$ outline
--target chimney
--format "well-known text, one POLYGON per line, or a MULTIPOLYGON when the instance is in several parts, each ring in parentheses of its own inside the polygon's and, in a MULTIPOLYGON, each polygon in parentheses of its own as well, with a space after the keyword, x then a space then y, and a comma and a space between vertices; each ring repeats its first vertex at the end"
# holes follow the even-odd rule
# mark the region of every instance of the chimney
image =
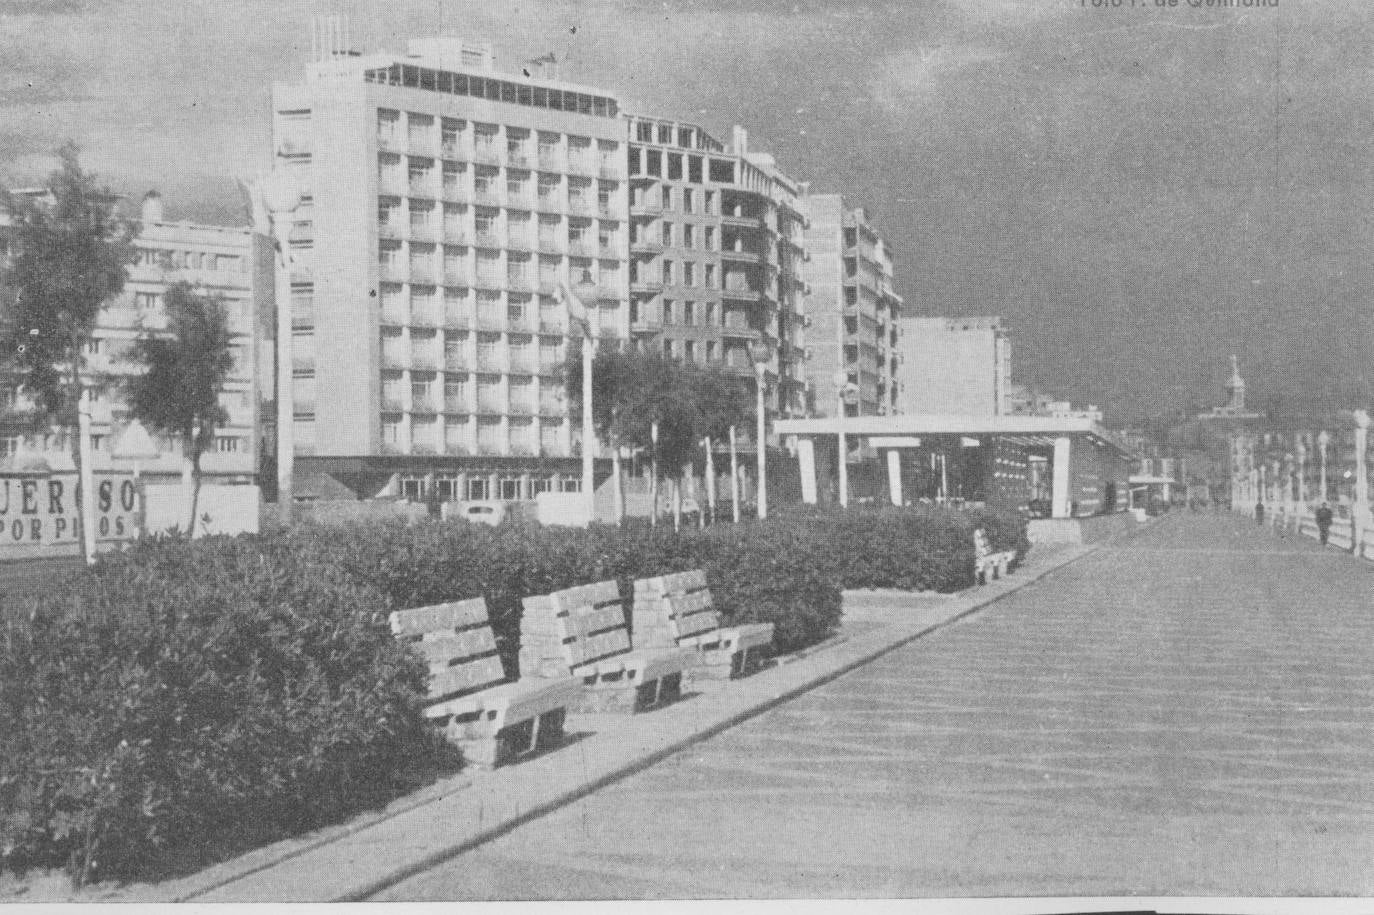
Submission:
POLYGON ((164 222, 164 210, 161 196, 156 190, 150 190, 143 198, 141 209, 141 220, 145 225, 164 222))

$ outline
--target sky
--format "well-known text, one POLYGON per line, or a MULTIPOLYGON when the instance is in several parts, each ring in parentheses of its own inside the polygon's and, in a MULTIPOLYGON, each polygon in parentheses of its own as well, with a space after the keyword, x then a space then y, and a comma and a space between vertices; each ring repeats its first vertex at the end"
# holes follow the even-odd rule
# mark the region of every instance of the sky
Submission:
POLYGON ((1277 0, 1277 7, 1161 5, 1155 0, 1006 0, 676 0, 636 3, 612 0, 0 0, 0 182, 30 184, 52 168, 52 151, 67 138, 81 145, 85 164, 122 192, 162 191, 170 217, 243 224, 234 176, 257 176, 269 168, 270 84, 298 81, 309 50, 312 15, 346 15, 358 50, 403 50, 405 38, 440 32, 493 42, 502 70, 552 51, 562 60, 564 78, 612 90, 630 111, 697 122, 723 140, 736 122, 749 128, 751 149, 771 152, 788 174, 863 207, 896 249, 898 291, 919 315, 1002 314, 1011 330, 1014 380, 1108 410, 1109 418, 1131 421, 1183 406, 1220 403, 1232 353, 1238 355, 1254 402, 1281 398, 1286 409, 1368 408, 1374 376, 1374 185, 1374 5, 1365 0, 1277 0))

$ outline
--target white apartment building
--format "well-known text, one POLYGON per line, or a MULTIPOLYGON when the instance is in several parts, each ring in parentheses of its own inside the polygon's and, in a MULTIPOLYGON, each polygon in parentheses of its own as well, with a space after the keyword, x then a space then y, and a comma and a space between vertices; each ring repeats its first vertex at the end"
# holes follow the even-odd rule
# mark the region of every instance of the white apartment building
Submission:
MULTIPOLYGON (((219 297, 227 309, 231 327, 234 367, 220 397, 229 419, 217 433, 214 449, 202 457, 201 466, 208 482, 252 483, 258 471, 260 444, 258 431, 260 343, 256 328, 262 299, 271 300, 271 248, 247 228, 229 228, 166 220, 161 197, 153 191, 143 199, 140 233, 134 238, 135 262, 127 267, 124 291, 103 308, 86 349, 84 383, 91 392, 94 463, 95 470, 132 470, 132 463, 112 455, 131 419, 125 399, 126 385, 141 369, 127 357, 138 336, 167 328, 163 299, 168 286, 184 280, 198 293, 219 297)), ((25 393, 19 379, 0 376, 0 470, 73 471, 71 440, 75 429, 34 427, 34 402, 25 393)), ((151 476, 181 474, 182 446, 177 436, 153 435, 160 457, 139 462, 140 472, 151 476)))
POLYGON ((451 498, 531 498, 537 491, 578 489, 580 442, 569 418, 561 372, 569 339, 578 335, 554 295, 560 280, 584 292, 595 334, 620 341, 629 334, 629 249, 625 127, 616 98, 602 91, 544 77, 496 73, 491 49, 450 38, 411 40, 407 54, 361 56, 329 46, 308 66, 303 84, 273 87, 273 139, 276 161, 296 174, 303 194, 293 233, 294 429, 302 488, 309 491, 309 474, 326 475, 361 497, 383 493, 451 498))

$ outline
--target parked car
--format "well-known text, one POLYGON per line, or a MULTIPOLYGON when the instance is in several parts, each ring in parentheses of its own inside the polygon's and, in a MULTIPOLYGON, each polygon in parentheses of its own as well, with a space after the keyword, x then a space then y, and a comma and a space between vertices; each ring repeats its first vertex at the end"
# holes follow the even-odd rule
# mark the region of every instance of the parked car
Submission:
POLYGON ((448 516, 462 518, 470 522, 495 526, 502 524, 507 519, 507 506, 500 501, 470 501, 459 503, 457 511, 448 516))

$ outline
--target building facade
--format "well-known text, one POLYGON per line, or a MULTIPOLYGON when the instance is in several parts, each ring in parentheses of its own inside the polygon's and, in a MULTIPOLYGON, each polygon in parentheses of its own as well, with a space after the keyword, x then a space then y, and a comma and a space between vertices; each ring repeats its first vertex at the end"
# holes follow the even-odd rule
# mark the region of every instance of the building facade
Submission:
POLYGON ((495 72, 490 48, 446 38, 411 41, 408 55, 359 57, 340 48, 324 48, 300 85, 273 87, 274 147, 278 163, 294 171, 304 195, 293 232, 294 414, 298 473, 307 496, 312 468, 365 497, 383 492, 443 498, 530 498, 539 491, 578 489, 580 444, 570 422, 561 374, 572 329, 556 288, 564 281, 585 299, 595 335, 622 341, 630 332, 625 128, 617 99, 601 91, 549 79, 506 76, 495 72))
MULTIPOLYGON (((85 353, 84 383, 90 391, 92 406, 92 444, 95 470, 131 470, 133 461, 117 456, 118 444, 131 419, 125 398, 128 381, 142 369, 127 357, 136 341, 143 334, 167 328, 164 298, 169 285, 185 281, 198 293, 218 298, 225 307, 230 322, 233 369, 219 397, 229 419, 217 432, 214 448, 201 457, 201 471, 209 482, 252 483, 258 472, 261 445, 258 420, 262 390, 260 375, 262 336, 258 329, 263 302, 270 302, 272 292, 270 243, 246 229, 167 221, 160 196, 152 192, 143 200, 140 231, 134 239, 135 261, 127 267, 124 291, 102 309, 85 353)), ((73 471, 71 429, 40 427, 34 422, 34 405, 17 378, 0 379, 0 469, 73 471)), ((182 448, 178 436, 153 435, 159 457, 139 460, 139 471, 153 476, 181 474, 182 448)))
POLYGON ((884 415, 898 410, 898 370, 902 357, 901 299, 893 291, 893 263, 890 247, 871 224, 863 208, 846 208, 840 194, 808 195, 811 224, 804 237, 809 259, 804 273, 811 293, 808 299, 807 374, 813 395, 812 416, 836 416, 840 391, 835 379, 842 370, 849 384, 857 386, 857 401, 846 405, 846 415, 884 415))
POLYGON ((898 412, 910 414, 957 414, 975 416, 995 416, 1009 414, 1013 392, 1010 385, 1010 344, 1007 331, 1000 317, 964 317, 952 318, 904 317, 900 320, 902 351, 897 370, 898 412))

